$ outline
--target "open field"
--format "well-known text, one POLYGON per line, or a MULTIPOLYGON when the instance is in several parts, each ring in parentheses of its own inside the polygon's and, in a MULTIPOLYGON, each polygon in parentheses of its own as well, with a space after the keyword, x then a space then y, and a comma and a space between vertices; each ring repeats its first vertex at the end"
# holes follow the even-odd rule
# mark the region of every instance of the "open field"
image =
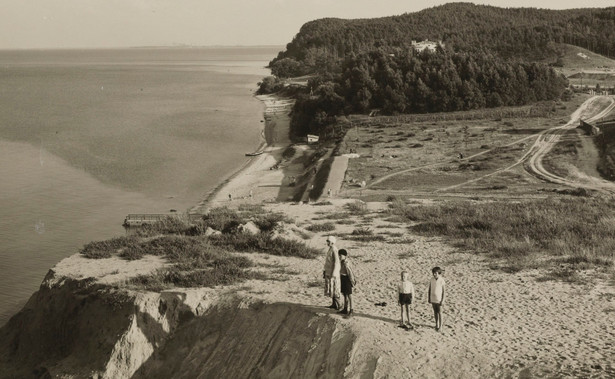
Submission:
POLYGON ((347 196, 375 196, 383 200, 389 194, 420 196, 451 194, 466 196, 494 195, 519 196, 536 195, 538 191, 551 190, 557 187, 528 175, 521 164, 503 172, 498 171, 516 164, 530 149, 539 133, 566 123, 570 120, 570 114, 589 98, 585 95, 577 95, 569 102, 553 104, 553 114, 549 117, 539 117, 402 123, 384 126, 380 125, 376 116, 371 123, 348 131, 340 153, 355 152, 361 156, 350 160, 343 192, 347 196), (357 185, 362 181, 367 181, 366 189, 357 185))

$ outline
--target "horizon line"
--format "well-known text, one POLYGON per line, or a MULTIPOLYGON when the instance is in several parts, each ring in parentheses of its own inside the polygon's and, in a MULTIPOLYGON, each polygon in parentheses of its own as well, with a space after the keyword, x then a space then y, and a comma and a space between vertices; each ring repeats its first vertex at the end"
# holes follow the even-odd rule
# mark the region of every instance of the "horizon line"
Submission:
POLYGON ((173 48, 180 49, 184 48, 188 49, 195 48, 263 48, 269 47, 276 48, 282 47, 285 48, 287 44, 266 44, 244 45, 236 44, 238 45, 227 45, 223 44, 211 45, 201 45, 179 44, 173 44, 169 45, 153 45, 131 46, 111 46, 89 47, 78 46, 72 47, 0 47, 0 51, 12 51, 41 50, 101 50, 124 49, 154 49, 173 48))

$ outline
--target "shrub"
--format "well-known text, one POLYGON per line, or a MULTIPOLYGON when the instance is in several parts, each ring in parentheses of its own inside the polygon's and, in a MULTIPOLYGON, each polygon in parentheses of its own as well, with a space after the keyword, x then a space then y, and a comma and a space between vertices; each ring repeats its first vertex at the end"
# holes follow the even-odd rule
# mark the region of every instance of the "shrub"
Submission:
POLYGON ((345 207, 349 210, 351 214, 358 215, 362 215, 368 212, 367 206, 365 202, 358 200, 356 201, 351 203, 347 203, 345 207))
POLYGON ((268 213, 255 219, 254 222, 259 228, 262 232, 269 232, 274 230, 281 222, 292 223, 292 220, 288 218, 285 214, 281 213, 268 213))
POLYGON ((274 76, 268 76, 263 78, 262 82, 259 82, 258 85, 259 87, 256 94, 269 94, 277 92, 284 88, 284 83, 278 78, 274 76))
POLYGON ((289 146, 283 151, 282 156, 284 159, 288 159, 292 158, 295 154, 296 153, 296 149, 293 145, 289 146))

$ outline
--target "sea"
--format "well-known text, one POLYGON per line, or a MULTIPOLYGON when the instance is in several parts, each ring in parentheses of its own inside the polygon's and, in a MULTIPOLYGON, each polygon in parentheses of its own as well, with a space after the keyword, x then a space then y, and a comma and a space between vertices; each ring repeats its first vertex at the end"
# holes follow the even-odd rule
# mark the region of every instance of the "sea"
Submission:
POLYGON ((260 47, 159 47, 114 49, 22 50, 0 51, 0 326, 19 310, 39 287, 49 269, 60 260, 77 252, 87 242, 106 239, 125 234, 122 223, 128 213, 150 213, 183 212, 205 199, 208 193, 245 163, 245 153, 253 151, 261 144, 264 105, 253 96, 259 80, 271 72, 265 67, 283 46, 260 47))

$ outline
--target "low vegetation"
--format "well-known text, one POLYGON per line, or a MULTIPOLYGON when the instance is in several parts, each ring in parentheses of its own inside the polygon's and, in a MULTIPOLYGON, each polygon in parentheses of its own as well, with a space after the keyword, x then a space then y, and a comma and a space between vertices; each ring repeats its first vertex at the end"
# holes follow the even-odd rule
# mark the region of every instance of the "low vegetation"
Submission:
POLYGON ((303 242, 277 237, 275 231, 282 223, 290 221, 283 214, 267 212, 260 206, 244 206, 236 210, 225 208, 213 209, 199 220, 192 222, 176 217, 164 219, 159 222, 136 229, 134 235, 121 237, 108 240, 88 243, 79 252, 88 258, 99 259, 117 256, 127 260, 137 260, 146 255, 163 256, 170 265, 153 273, 136 277, 130 280, 130 285, 155 291, 173 287, 208 287, 235 283, 259 276, 250 269, 252 262, 247 257, 235 255, 231 252, 260 252, 274 255, 313 258, 319 254, 319 250, 306 246, 303 242), (252 221, 258 228, 254 233, 240 230, 240 226, 252 221), (217 234, 206 236, 208 227, 222 232, 217 234))
POLYGON ((511 269, 521 269, 529 266, 552 265, 547 258, 559 256, 560 262, 579 267, 596 266, 613 266, 615 239, 615 219, 612 215, 615 210, 615 205, 606 199, 590 197, 564 197, 514 203, 506 202, 498 202, 479 204, 468 202, 459 202, 443 205, 426 206, 406 205, 402 203, 392 203, 390 213, 413 223, 410 229, 414 232, 429 236, 444 236, 453 238, 458 247, 479 253, 485 253, 508 261, 511 269))
POLYGON ((330 222, 326 222, 326 223, 315 224, 309 225, 306 229, 312 232, 322 232, 331 231, 335 230, 335 224, 334 224, 330 222))
POLYGON ((95 241, 87 243, 80 251, 81 254, 90 259, 102 259, 111 257, 113 253, 117 253, 119 249, 136 244, 138 239, 133 236, 124 236, 102 241, 95 241))

